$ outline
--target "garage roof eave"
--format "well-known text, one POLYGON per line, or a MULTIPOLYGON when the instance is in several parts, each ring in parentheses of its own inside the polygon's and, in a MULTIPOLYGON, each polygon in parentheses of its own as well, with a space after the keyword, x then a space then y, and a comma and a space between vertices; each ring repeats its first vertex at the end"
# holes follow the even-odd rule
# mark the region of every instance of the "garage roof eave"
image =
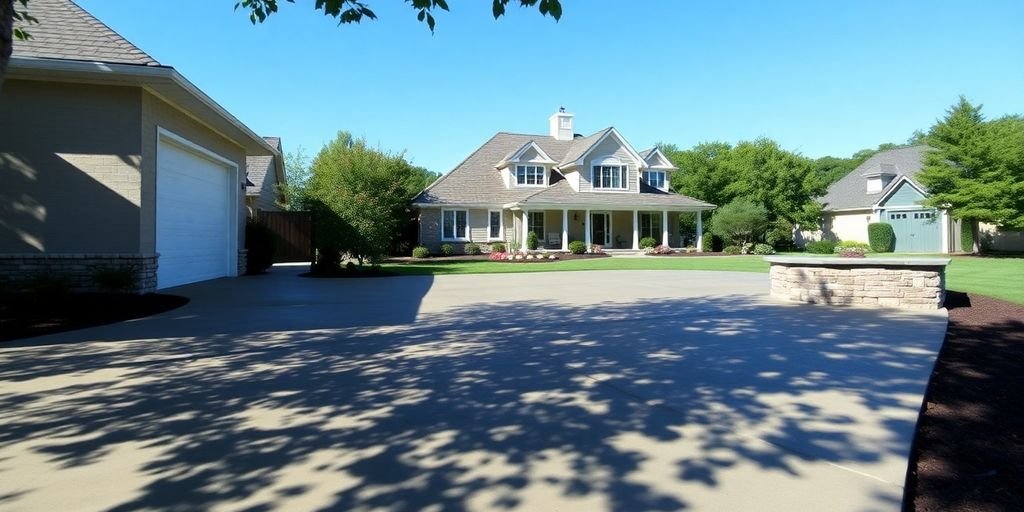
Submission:
POLYGON ((143 87, 170 104, 174 105, 201 123, 244 148, 247 155, 279 156, 279 152, 173 68, 165 66, 149 66, 55 59, 15 57, 10 60, 7 78, 18 79, 59 81, 143 87))

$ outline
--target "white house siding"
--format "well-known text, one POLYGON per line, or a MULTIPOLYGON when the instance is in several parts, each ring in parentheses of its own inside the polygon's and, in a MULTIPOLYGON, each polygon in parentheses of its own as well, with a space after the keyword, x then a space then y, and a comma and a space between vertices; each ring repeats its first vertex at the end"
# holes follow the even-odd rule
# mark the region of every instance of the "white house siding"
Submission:
MULTIPOLYGON (((578 170, 580 183, 578 188, 582 192, 590 192, 595 191, 606 192, 602 189, 593 189, 591 180, 593 162, 610 157, 619 160, 620 164, 628 165, 627 182, 628 187, 627 192, 639 193, 639 184, 637 172, 637 165, 628 151, 618 143, 614 137, 609 136, 592 150, 584 162, 584 166, 578 170)), ((621 193, 624 191, 616 190, 615 192, 621 193)))

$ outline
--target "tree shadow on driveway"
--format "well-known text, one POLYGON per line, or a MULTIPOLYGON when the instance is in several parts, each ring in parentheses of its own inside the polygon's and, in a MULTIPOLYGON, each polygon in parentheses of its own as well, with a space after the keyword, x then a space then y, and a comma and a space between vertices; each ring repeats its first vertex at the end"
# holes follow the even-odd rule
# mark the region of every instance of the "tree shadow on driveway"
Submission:
POLYGON ((414 323, 211 334, 198 336, 209 350, 154 355, 145 343, 123 343, 114 348, 51 351, 45 346, 0 351, 0 478, 12 484, 0 499, 0 506, 36 508, 70 497, 93 509, 188 508, 389 510, 550 509, 674 510, 718 504, 783 508, 783 499, 810 506, 832 503, 832 510, 898 507, 914 423, 945 324, 929 316, 763 303, 742 295, 709 298, 663 299, 579 306, 543 301, 515 301, 472 304, 420 315, 414 323), (55 488, 61 474, 89 469, 103 492, 55 488), (818 471, 847 476, 835 487, 863 494, 863 502, 845 504, 820 485, 818 471), (777 482, 793 484, 807 495, 784 499, 769 492, 777 482))

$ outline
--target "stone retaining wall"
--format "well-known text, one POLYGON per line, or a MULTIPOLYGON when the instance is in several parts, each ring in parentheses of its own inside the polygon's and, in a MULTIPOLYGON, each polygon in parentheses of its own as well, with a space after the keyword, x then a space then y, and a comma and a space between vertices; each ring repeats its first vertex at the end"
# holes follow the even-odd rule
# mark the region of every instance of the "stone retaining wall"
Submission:
POLYGON ((844 305, 889 307, 904 309, 935 310, 943 306, 945 295, 945 264, 925 265, 870 264, 855 265, 806 264, 795 262, 772 262, 770 273, 772 296, 796 302, 844 305))
POLYGON ((103 269, 133 269, 138 273, 137 288, 123 291, 140 294, 155 292, 157 283, 158 254, 121 253, 109 254, 86 253, 84 254, 0 254, 0 290, 9 291, 28 291, 35 286, 67 286, 71 292, 87 292, 110 291, 101 289, 96 282, 97 272, 103 269))

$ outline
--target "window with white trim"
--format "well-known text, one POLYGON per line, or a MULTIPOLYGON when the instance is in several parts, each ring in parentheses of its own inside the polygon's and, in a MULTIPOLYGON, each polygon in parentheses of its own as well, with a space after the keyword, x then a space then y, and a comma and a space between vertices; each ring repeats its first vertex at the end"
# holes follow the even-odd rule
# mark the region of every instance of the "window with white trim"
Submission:
POLYGON ((649 237, 654 238, 660 242, 662 239, 662 228, 661 223, 663 214, 650 212, 646 213, 641 212, 639 215, 639 229, 640 237, 643 238, 649 237))
POLYGON ((532 211, 528 213, 528 230, 533 232, 537 235, 538 239, 542 244, 545 239, 544 224, 545 219, 543 211, 532 211))
POLYGON ((664 171, 655 171, 647 170, 643 172, 643 180, 650 186, 662 190, 666 190, 666 175, 664 171))
POLYGON ((613 189, 624 190, 628 189, 627 172, 628 167, 625 165, 594 165, 592 171, 592 186, 596 189, 613 189))
POLYGON ((468 210, 453 210, 443 209, 441 217, 441 228, 442 240, 447 241, 465 241, 469 239, 468 216, 468 210))
POLYGON ((545 186, 545 166, 525 165, 517 165, 515 174, 516 178, 516 184, 520 186, 545 186))
POLYGON ((501 240, 505 237, 502 236, 503 230, 503 225, 502 210, 489 210, 488 213, 489 217, 488 232, 488 236, 489 240, 501 240))

